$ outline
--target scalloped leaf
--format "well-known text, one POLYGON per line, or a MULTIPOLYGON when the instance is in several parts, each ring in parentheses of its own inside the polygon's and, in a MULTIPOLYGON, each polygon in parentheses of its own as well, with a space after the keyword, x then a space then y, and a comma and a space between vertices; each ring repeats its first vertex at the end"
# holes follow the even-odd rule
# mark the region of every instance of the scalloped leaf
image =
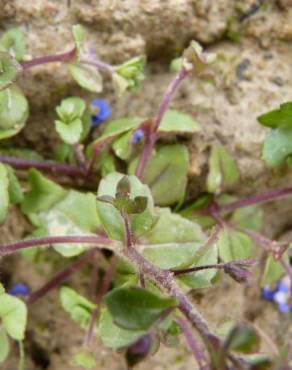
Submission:
POLYGON ((0 91, 6 88, 13 83, 16 79, 18 74, 21 70, 21 66, 14 57, 7 53, 3 52, 0 51, 0 91))
POLYGON ((69 64, 68 67, 71 74, 74 79, 77 83, 78 85, 87 90, 93 92, 98 93, 102 92, 103 88, 103 84, 102 77, 97 68, 92 66, 82 64, 69 64))

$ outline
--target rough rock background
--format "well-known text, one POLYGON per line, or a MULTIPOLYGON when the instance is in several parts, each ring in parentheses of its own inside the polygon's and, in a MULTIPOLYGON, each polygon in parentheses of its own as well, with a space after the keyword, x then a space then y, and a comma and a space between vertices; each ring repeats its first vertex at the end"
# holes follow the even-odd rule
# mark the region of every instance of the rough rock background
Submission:
MULTIPOLYGON (((147 54, 148 59, 147 76, 141 91, 118 100, 112 91, 111 85, 105 77, 105 89, 101 96, 111 101, 115 118, 131 114, 154 115, 162 95, 172 76, 169 70, 169 62, 180 53, 190 40, 195 39, 202 43, 207 49, 218 53, 219 58, 216 68, 216 85, 212 86, 193 80, 186 81, 172 103, 174 107, 190 114, 200 122, 202 131, 189 140, 189 146, 191 162, 189 176, 189 196, 194 196, 203 190, 210 144, 217 141, 226 145, 237 160, 241 172, 242 180, 236 192, 248 194, 280 185, 288 186, 291 180, 286 167, 276 171, 268 169, 260 158, 261 144, 267 130, 256 123, 256 116, 290 99, 292 95, 292 5, 291 0, 268 1, 252 0, 123 0, 0 0, 0 32, 18 25, 26 32, 29 56, 39 56, 68 50, 72 45, 70 29, 73 24, 82 23, 88 31, 90 45, 101 59, 116 64, 141 53, 147 54), (237 44, 229 39, 231 19, 235 28, 240 29, 241 39, 237 44)), ((30 101, 31 114, 27 126, 15 143, 40 150, 45 156, 49 156, 55 142, 52 126, 55 115, 53 107, 65 96, 78 94, 90 100, 92 96, 79 89, 66 71, 66 67, 53 64, 34 68, 18 80, 30 101)), ((32 331, 38 325, 43 325, 45 329, 32 339, 33 346, 40 346, 49 357, 49 364, 45 365, 46 361, 31 360, 27 369, 67 370, 70 347, 80 343, 82 335, 64 314, 55 315, 57 308, 57 296, 53 294, 34 307, 30 327, 32 331)), ((226 281, 225 286, 218 294, 216 288, 205 296, 194 298, 208 316, 218 322, 225 311, 230 309, 237 318, 244 317, 243 303, 246 296, 244 289, 236 289, 237 297, 232 296, 232 284, 226 281), (226 307, 226 295, 231 304, 226 307)), ((183 346, 177 351, 163 350, 138 369, 188 369, 192 366, 192 359, 185 360, 186 351, 183 346)), ((292 225, 289 215, 292 208, 290 200, 266 206, 267 233, 277 235, 292 225)), ((14 211, 8 225, 1 227, 1 242, 21 238, 28 226, 18 213, 14 211)), ((120 357, 109 353, 99 346, 100 369, 126 369, 120 357)), ((257 319, 269 321, 268 332, 275 339, 282 330, 274 325, 279 321, 278 315, 268 306, 257 319)), ((3 264, 7 270, 12 265, 19 271, 13 278, 27 278, 25 263, 13 258, 3 264)), ((32 279, 32 288, 36 288, 52 272, 49 268, 45 273, 37 273, 32 279)), ((17 366, 13 358, 3 370, 14 370, 17 366)))

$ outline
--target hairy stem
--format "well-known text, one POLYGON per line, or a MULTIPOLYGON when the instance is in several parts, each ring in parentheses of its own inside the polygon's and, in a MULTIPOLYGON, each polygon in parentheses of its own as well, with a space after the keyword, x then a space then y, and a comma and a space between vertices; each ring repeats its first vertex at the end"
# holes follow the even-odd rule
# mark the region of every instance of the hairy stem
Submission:
POLYGON ((84 148, 82 144, 78 143, 73 146, 74 152, 75 157, 79 167, 82 172, 85 173, 87 172, 87 164, 83 149, 84 148))
POLYGON ((292 187, 288 188, 281 188, 273 190, 260 194, 246 197, 233 202, 217 206, 216 213, 221 213, 234 211, 234 210, 256 204, 269 202, 289 195, 292 195, 292 187))
POLYGON ((17 251, 28 248, 32 247, 36 247, 44 245, 59 244, 65 243, 80 244, 80 243, 84 244, 88 244, 99 245, 105 247, 109 246, 112 243, 107 237, 88 235, 90 236, 50 236, 39 238, 20 241, 13 243, 0 246, 0 256, 11 254, 17 251))
POLYGON ((136 172, 136 176, 141 179, 143 176, 144 171, 149 160, 151 156, 153 149, 158 137, 158 130, 164 115, 168 108, 172 97, 181 83, 186 77, 188 75, 188 71, 183 67, 176 76, 174 80, 170 84, 168 87, 160 105, 159 109, 150 131, 146 136, 144 145, 137 167, 136 172))
POLYGON ((224 269, 224 268, 226 264, 224 263, 217 263, 219 264, 214 264, 198 266, 193 267, 179 270, 171 270, 175 276, 176 276, 189 273, 196 272, 208 269, 224 269))
POLYGON ((76 56, 76 48, 64 53, 53 55, 42 56, 28 61, 22 61, 21 65, 24 71, 39 65, 58 62, 70 62, 75 60, 76 56))
POLYGON ((96 323, 97 318, 99 313, 100 307, 101 302, 103 297, 107 292, 113 279, 115 273, 117 262, 118 260, 116 255, 115 254, 112 258, 109 266, 105 273, 104 277, 103 277, 99 293, 96 298, 96 307, 93 311, 92 314, 87 333, 84 340, 84 345, 88 347, 90 344, 92 340, 96 323))
POLYGON ((200 347, 195 338, 188 324, 183 318, 177 316, 176 321, 178 323, 182 330, 185 336, 187 343, 195 358, 199 366, 199 370, 209 370, 210 368, 208 364, 208 362, 204 352, 200 347))
POLYGON ((92 260, 93 256, 99 251, 96 249, 91 249, 83 254, 77 259, 72 263, 56 275, 39 289, 29 295, 26 302, 29 306, 34 303, 50 291, 54 289, 69 279, 71 275, 72 275, 87 263, 92 260))
POLYGON ((17 169, 24 170, 31 168, 34 168, 54 173, 59 172, 73 177, 80 176, 84 177, 85 174, 84 171, 74 166, 69 165, 60 163, 48 162, 43 162, 34 160, 24 159, 16 157, 12 157, 3 155, 0 155, 0 162, 8 164, 17 169))

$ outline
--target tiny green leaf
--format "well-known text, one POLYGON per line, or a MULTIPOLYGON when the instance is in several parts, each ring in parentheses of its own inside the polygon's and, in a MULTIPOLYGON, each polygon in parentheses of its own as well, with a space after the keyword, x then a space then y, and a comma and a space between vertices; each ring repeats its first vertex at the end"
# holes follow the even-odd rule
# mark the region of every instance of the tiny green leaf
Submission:
POLYGON ((9 54, 5 52, 0 51, 0 91, 6 88, 13 83, 16 79, 18 74, 21 70, 21 66, 14 57, 9 54))
POLYGON ((23 128, 28 117, 28 103, 25 97, 20 90, 15 85, 0 92, 0 139, 8 138, 15 135, 23 128))
POLYGON ((115 323, 123 328, 131 330, 147 330, 157 321, 165 309, 176 306, 176 301, 171 298, 161 296, 142 288, 130 286, 131 287, 125 287, 117 288, 107 294, 105 298, 107 306, 112 316, 115 323))
POLYGON ((247 259, 251 257, 252 247, 252 242, 250 238, 245 234, 241 232, 226 228, 225 228, 219 233, 218 245, 220 258, 225 262, 229 262, 235 260, 247 259))
POLYGON ((269 166, 273 167, 281 165, 292 153, 292 125, 287 124, 279 127, 270 131, 267 135, 264 142, 262 154, 265 161, 269 166))
POLYGON ((0 295, 0 316, 3 326, 7 332, 13 339, 18 340, 24 340, 24 335, 27 319, 27 309, 25 304, 18 298, 5 293, 0 295))
POLYGON ((224 189, 232 187, 239 179, 239 172, 235 162, 230 156, 224 147, 220 145, 212 145, 211 152, 209 159, 209 173, 207 179, 207 188, 210 193, 220 193, 224 189))
POLYGON ((30 186, 31 190, 25 194, 24 199, 22 203, 22 210, 25 214, 34 213, 42 211, 47 210, 66 196, 67 192, 60 186, 52 181, 48 179, 35 169, 31 169, 28 173, 28 179, 30 186))
POLYGON ((280 105, 279 109, 273 110, 262 115, 257 118, 260 123, 265 126, 272 128, 277 128, 280 126, 285 125, 292 126, 292 102, 287 102, 280 105))
POLYGON ((0 51, 6 51, 18 61, 22 60, 26 52, 26 47, 24 35, 22 31, 18 28, 13 28, 4 33, 0 40, 0 51))
POLYGON ((200 131, 200 127, 198 123, 189 115, 172 109, 170 109, 165 112, 159 128, 160 133, 161 132, 193 133, 199 131, 200 131))
POLYGON ((68 287, 62 287, 60 290, 60 296, 61 304, 63 308, 70 316, 72 320, 80 324, 82 328, 87 328, 91 317, 92 310, 97 306, 91 302, 87 299, 76 292, 72 289, 68 287))
POLYGON ((236 209, 232 216, 232 220, 236 225, 236 226, 241 228, 250 229, 256 231, 261 229, 263 222, 263 212, 261 207, 257 205, 236 209))
POLYGON ((102 76, 99 72, 96 67, 91 66, 82 64, 69 64, 69 70, 72 76, 77 83, 79 85, 83 88, 89 91, 93 92, 98 93, 102 92, 103 88, 102 76))
POLYGON ((84 100, 78 97, 68 97, 70 98, 63 99, 60 104, 56 109, 58 115, 61 121, 65 123, 69 123, 73 121, 78 118, 81 118, 85 110, 86 105, 84 100))
POLYGON ((63 141, 68 144, 72 145, 77 143, 80 141, 82 133, 82 121, 79 119, 75 119, 75 120, 71 122, 68 124, 61 122, 63 121, 56 120, 55 123, 55 128, 58 133, 63 141))
POLYGON ((130 143, 133 133, 134 132, 131 130, 117 137, 113 143, 112 148, 115 153, 117 157, 121 158, 123 160, 127 160, 129 157, 131 153, 131 143, 130 143))
POLYGON ((120 348, 125 347, 134 342, 146 332, 140 331, 127 330, 118 326, 115 324, 111 315, 107 309, 103 308, 100 315, 98 327, 98 333, 104 345, 109 348, 116 349, 120 348))
POLYGON ((1 328, 0 331, 0 364, 4 362, 8 356, 10 350, 10 346, 8 337, 4 328, 1 328))
MULTIPOLYGON (((130 218, 133 232, 136 237, 145 233, 152 227, 156 219, 154 212, 154 205, 150 190, 147 186, 143 184, 134 176, 129 176, 129 180, 131 188, 130 199, 133 200, 137 197, 147 197, 147 207, 142 213, 130 215, 130 218)), ((109 237, 116 240, 124 240, 124 221, 119 211, 114 205, 101 201, 97 198, 97 208, 100 220, 109 237)), ((98 190, 98 197, 105 196, 105 195, 114 198, 116 194, 118 182, 123 178, 123 175, 119 173, 111 173, 101 180, 98 190)))
POLYGON ((9 183, 8 192, 9 190, 9 197, 10 203, 15 204, 21 203, 24 197, 22 189, 18 179, 15 173, 15 172, 11 166, 6 165, 8 175, 9 183))
POLYGON ((0 162, 0 225, 3 224, 6 218, 7 213, 9 204, 9 180, 7 168, 5 165, 0 162))
POLYGON ((72 30, 73 37, 74 39, 75 45, 78 55, 79 58, 80 54, 80 53, 82 45, 84 42, 86 38, 86 33, 84 27, 79 24, 75 24, 77 25, 73 25, 72 30))
MULTIPOLYGON (((173 204, 182 200, 184 196, 187 183, 187 176, 189 161, 188 152, 185 146, 181 145, 168 145, 162 147, 153 153, 146 167, 144 174, 144 181, 150 188, 156 204, 165 206, 173 204)), ((135 172, 138 160, 136 159, 130 163, 128 172, 131 174, 135 172)))

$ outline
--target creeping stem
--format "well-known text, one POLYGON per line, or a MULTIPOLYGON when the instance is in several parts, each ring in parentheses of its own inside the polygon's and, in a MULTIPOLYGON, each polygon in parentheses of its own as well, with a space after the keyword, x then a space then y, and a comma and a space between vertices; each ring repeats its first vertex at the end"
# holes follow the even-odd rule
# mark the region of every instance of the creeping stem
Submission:
POLYGON ((136 172, 136 176, 141 179, 143 176, 144 171, 149 160, 151 156, 153 149, 158 137, 158 130, 164 115, 168 108, 172 97, 181 83, 186 77, 188 74, 188 72, 183 66, 177 75, 168 87, 160 105, 158 112, 149 132, 146 136, 145 141, 143 148, 137 167, 136 172))

